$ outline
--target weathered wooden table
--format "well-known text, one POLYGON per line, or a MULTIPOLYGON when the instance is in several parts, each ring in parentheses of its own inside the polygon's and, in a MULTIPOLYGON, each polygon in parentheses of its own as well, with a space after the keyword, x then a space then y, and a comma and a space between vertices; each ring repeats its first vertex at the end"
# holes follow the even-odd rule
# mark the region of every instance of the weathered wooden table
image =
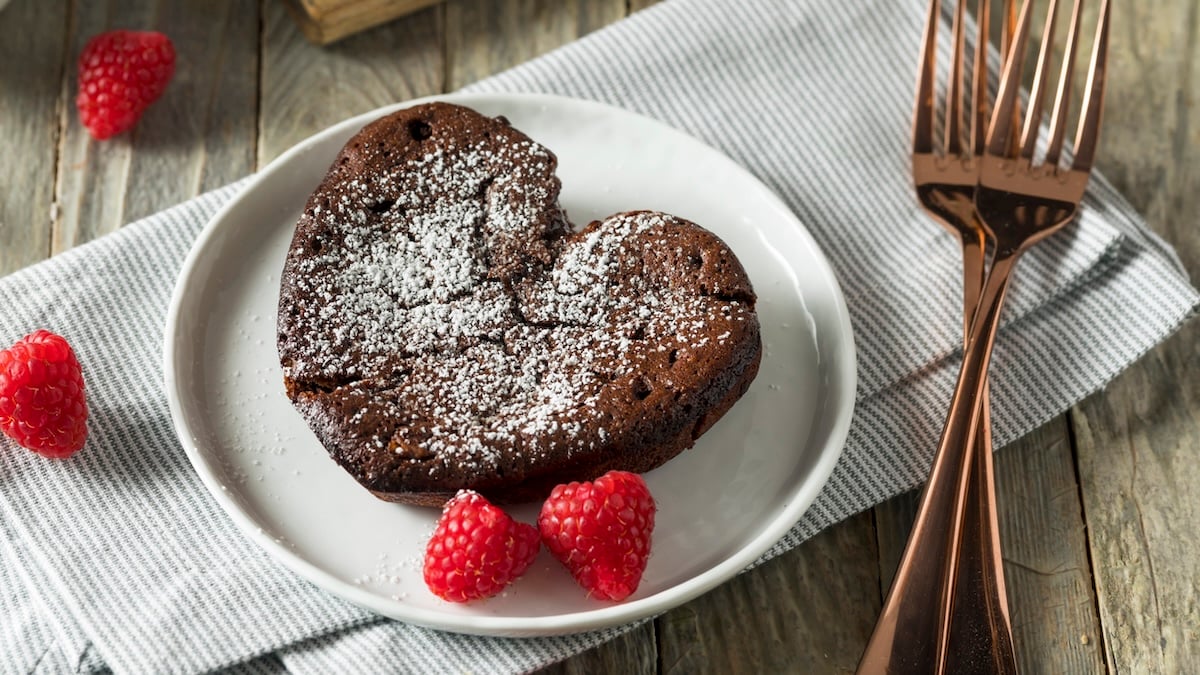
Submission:
MULTIPOLYGON (((278 0, 207 0, 101 3, 78 0, 16 0, 0 14, 0 186, 0 272, 12 271, 256 170, 297 141, 341 119, 389 103, 458 88, 621 18, 653 0, 453 0, 323 49, 306 43, 278 0), (172 36, 182 64, 169 91, 133 132, 104 144, 89 140, 73 109, 75 60, 88 36, 112 27, 155 28, 172 36)), ((1002 531, 1017 647, 1024 673, 1200 672, 1200 463, 1200 323, 1193 323, 1131 368, 1107 388, 997 455, 1002 531)), ((598 649, 547 669, 553 672, 848 672, 855 667, 899 557, 916 504, 909 494, 853 517, 793 551, 598 649)), ((1179 252, 1191 272, 1200 271, 1200 62, 1200 4, 1193 0, 1157 0, 1152 3, 1117 3, 1108 102, 1099 167, 1179 252)))

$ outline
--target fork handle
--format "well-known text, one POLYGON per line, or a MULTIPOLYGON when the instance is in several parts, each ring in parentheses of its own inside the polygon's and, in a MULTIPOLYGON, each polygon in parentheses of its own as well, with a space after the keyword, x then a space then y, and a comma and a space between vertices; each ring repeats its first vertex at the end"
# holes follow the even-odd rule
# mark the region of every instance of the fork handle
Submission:
POLYGON ((990 434, 988 393, 985 388, 970 466, 970 478, 966 497, 957 566, 953 583, 953 597, 946 657, 947 673, 987 673, 991 675, 1017 675, 1017 666, 1008 607, 997 516, 992 448, 990 434))
MULTIPOLYGON (((972 672, 993 675, 1016 675, 1017 667, 1007 597, 997 513, 990 422, 989 381, 984 387, 969 465, 969 480, 965 503, 957 566, 954 572, 952 605, 946 657, 947 669, 949 673, 972 672)), ((986 256, 981 223, 962 235, 964 343, 968 340, 973 319, 979 307, 985 275, 986 256)))
POLYGON ((904 554, 880 616, 859 666, 858 673, 921 674, 946 672, 946 658, 953 598, 954 574, 958 560, 961 530, 970 476, 969 462, 985 391, 987 369, 1010 276, 1021 251, 999 249, 986 281, 964 350, 963 361, 945 425, 904 554))

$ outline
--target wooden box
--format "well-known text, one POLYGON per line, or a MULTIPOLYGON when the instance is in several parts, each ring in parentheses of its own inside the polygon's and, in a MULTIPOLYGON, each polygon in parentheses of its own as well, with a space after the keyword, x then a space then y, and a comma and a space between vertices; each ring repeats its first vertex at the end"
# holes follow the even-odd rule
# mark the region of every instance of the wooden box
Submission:
POLYGON ((311 42, 321 45, 328 44, 353 34, 395 19, 436 3, 441 0, 287 0, 289 8, 304 34, 311 42))

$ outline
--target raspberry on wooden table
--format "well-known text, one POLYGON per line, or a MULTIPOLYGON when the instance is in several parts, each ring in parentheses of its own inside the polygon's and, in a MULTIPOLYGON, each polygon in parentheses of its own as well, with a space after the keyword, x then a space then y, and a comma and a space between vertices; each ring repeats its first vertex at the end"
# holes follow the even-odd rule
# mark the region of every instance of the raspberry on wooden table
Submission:
POLYGON ((516 521, 475 491, 463 490, 443 506, 443 513, 427 546, 424 564, 424 578, 427 586, 436 595, 451 602, 465 602, 493 596, 524 573, 536 557, 539 547, 538 532, 530 525, 516 521))
POLYGON ((542 540, 554 556, 567 567, 577 582, 593 597, 604 600, 621 601, 636 591, 649 558, 656 506, 643 479, 636 474, 622 471, 611 471, 592 482, 574 482, 556 487, 544 504, 538 522, 542 540))
POLYGON ((158 32, 115 30, 95 36, 89 41, 80 56, 78 64, 78 93, 76 102, 82 123, 96 139, 103 140, 131 128, 149 105, 161 96, 174 73, 175 51, 170 39, 158 32))
POLYGON ((11 347, 0 352, 0 430, 25 448, 51 458, 66 458, 82 448, 87 436, 87 406, 81 367, 73 351, 64 338, 45 330, 38 330, 22 339, 11 347))

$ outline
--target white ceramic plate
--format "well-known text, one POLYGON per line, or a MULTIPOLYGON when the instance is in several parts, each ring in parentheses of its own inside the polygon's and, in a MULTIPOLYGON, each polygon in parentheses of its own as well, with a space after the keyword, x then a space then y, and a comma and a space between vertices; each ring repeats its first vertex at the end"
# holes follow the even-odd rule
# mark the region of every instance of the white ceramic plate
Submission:
MULTIPOLYGON (((563 187, 561 202, 578 225, 626 209, 658 209, 696 221, 721 236, 742 260, 758 293, 765 352, 758 378, 745 396, 696 446, 645 477, 659 506, 651 559, 638 592, 620 605, 589 599, 544 549, 528 573, 498 597, 464 606, 445 602, 428 593, 421 576, 421 556, 439 511, 386 503, 374 498, 331 460, 285 397, 275 344, 275 315, 283 260, 302 207, 344 142, 367 122, 411 102, 350 119, 305 140, 272 163, 204 228, 182 269, 166 322, 165 384, 174 424, 194 468, 222 507, 251 538, 291 569, 331 592, 384 615, 417 624, 460 632, 516 636, 544 635, 600 628, 656 614, 695 597, 737 574, 783 536, 815 499, 840 455, 852 412, 855 384, 855 355, 847 308, 829 265, 803 226, 767 188, 724 155, 660 123, 605 105, 547 96, 457 95, 442 98, 510 119, 514 125, 557 154, 563 187)), ((536 522, 537 504, 510 511, 524 522, 536 522)))

